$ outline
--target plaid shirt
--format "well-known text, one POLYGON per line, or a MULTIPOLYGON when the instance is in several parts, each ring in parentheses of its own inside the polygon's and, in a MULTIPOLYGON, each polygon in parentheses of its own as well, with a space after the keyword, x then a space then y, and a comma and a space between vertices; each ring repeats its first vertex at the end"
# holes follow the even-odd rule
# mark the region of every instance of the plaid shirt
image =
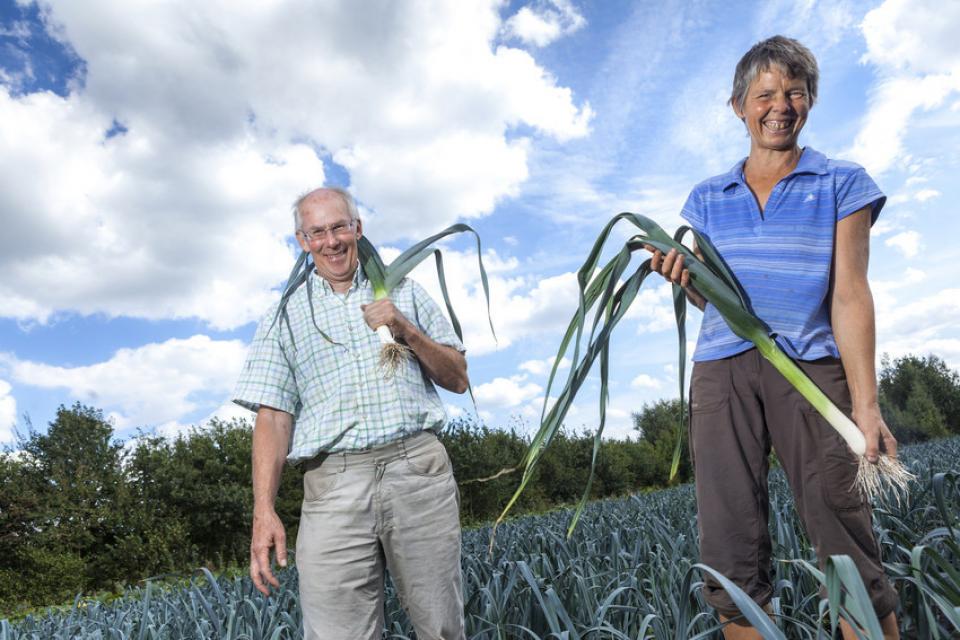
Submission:
MULTIPOLYGON (((372 287, 359 266, 347 294, 338 294, 315 272, 311 273, 315 322, 337 345, 326 340, 314 327, 305 284, 288 301, 289 328, 283 317, 273 325, 277 304, 270 308, 259 324, 234 394, 234 402, 255 412, 261 405, 284 411, 294 416, 294 427, 288 461, 294 463, 315 457, 318 453, 360 450, 391 442, 425 429, 440 430, 446 417, 436 389, 415 358, 409 358, 390 376, 379 367, 381 344, 378 335, 366 325, 360 306, 374 301, 372 287)), ((465 350, 442 312, 421 286, 406 278, 389 296, 397 308, 425 334, 436 342, 465 350)))

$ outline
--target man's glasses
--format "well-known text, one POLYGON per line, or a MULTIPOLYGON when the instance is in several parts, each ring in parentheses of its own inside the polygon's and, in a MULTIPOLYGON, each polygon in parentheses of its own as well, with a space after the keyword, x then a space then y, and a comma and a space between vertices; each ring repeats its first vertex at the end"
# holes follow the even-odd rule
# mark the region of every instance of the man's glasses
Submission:
POLYGON ((299 231, 309 243, 315 243, 320 242, 326 238, 329 232, 335 237, 342 238, 350 234, 355 227, 355 221, 352 220, 348 222, 342 222, 323 228, 318 227, 308 231, 301 228, 299 231))

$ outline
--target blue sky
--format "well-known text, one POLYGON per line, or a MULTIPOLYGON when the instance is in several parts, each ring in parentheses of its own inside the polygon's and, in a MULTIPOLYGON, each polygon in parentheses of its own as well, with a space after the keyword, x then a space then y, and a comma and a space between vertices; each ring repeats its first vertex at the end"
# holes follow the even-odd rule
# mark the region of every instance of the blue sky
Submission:
MULTIPOLYGON (((605 221, 621 210, 644 213, 671 230, 679 224, 678 212, 692 185, 735 164, 749 149, 743 127, 725 104, 737 59, 755 42, 778 32, 798 38, 814 50, 821 67, 820 94, 801 143, 866 166, 890 199, 873 232, 870 276, 878 311, 878 354, 935 353, 960 368, 960 296, 955 211, 960 163, 960 4, 919 1, 611 2, 566 0, 391 2, 262 3, 0 2, 0 442, 10 443, 25 414, 42 430, 59 405, 79 401, 105 410, 124 439, 143 429, 172 435, 215 416, 250 415, 228 402, 257 319, 275 298, 295 256, 289 205, 301 191, 322 184, 348 185, 361 202, 367 233, 387 256, 458 220, 473 224, 483 238, 498 344, 490 337, 470 243, 453 241, 444 248, 455 305, 464 322, 471 376, 485 421, 494 426, 533 427, 539 414, 549 362, 577 298, 573 274, 605 221)), ((609 434, 630 434, 630 414, 647 402, 676 395, 676 338, 667 286, 650 281, 613 343, 609 434)), ((567 421, 590 429, 597 421, 595 378, 567 421)), ((436 279, 425 267, 414 276, 436 294, 436 279)), ((468 408, 465 398, 445 394, 453 414, 468 408)), ((700 321, 696 312, 687 325, 692 340, 700 321)))

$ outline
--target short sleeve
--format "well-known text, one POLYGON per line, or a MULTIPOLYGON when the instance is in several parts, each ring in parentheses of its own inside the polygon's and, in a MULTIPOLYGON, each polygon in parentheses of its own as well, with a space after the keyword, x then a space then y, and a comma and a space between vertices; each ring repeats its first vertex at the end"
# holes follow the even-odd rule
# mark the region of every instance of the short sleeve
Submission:
POLYGON ((280 339, 283 319, 274 320, 277 306, 273 306, 262 319, 248 350, 248 355, 233 394, 233 402, 254 412, 258 411, 261 405, 284 411, 294 416, 298 413, 300 402, 292 364, 289 360, 280 339))
POLYGON ((871 224, 876 221, 882 208, 885 204, 886 198, 878 186, 862 167, 856 166, 839 184, 837 188, 836 199, 837 204, 836 208, 838 221, 868 206, 871 206, 871 224))
POLYGON ((705 218, 702 204, 702 200, 698 189, 694 188, 689 195, 681 211, 681 217, 689 223, 691 227, 701 233, 705 232, 705 218))
POLYGON ((435 342, 453 347, 462 353, 466 352, 465 348, 453 329, 451 324, 439 307, 422 286, 409 278, 406 282, 410 284, 417 316, 417 322, 421 330, 435 342))

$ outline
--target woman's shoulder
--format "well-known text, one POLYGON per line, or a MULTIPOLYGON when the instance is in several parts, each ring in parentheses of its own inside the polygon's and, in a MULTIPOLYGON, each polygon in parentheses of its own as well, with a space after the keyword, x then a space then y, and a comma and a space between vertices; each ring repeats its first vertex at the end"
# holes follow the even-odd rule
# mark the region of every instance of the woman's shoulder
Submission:
POLYGON ((815 150, 809 148, 806 150, 820 157, 825 173, 837 176, 843 178, 856 173, 866 173, 865 168, 856 162, 848 160, 842 159, 831 158, 815 150))

